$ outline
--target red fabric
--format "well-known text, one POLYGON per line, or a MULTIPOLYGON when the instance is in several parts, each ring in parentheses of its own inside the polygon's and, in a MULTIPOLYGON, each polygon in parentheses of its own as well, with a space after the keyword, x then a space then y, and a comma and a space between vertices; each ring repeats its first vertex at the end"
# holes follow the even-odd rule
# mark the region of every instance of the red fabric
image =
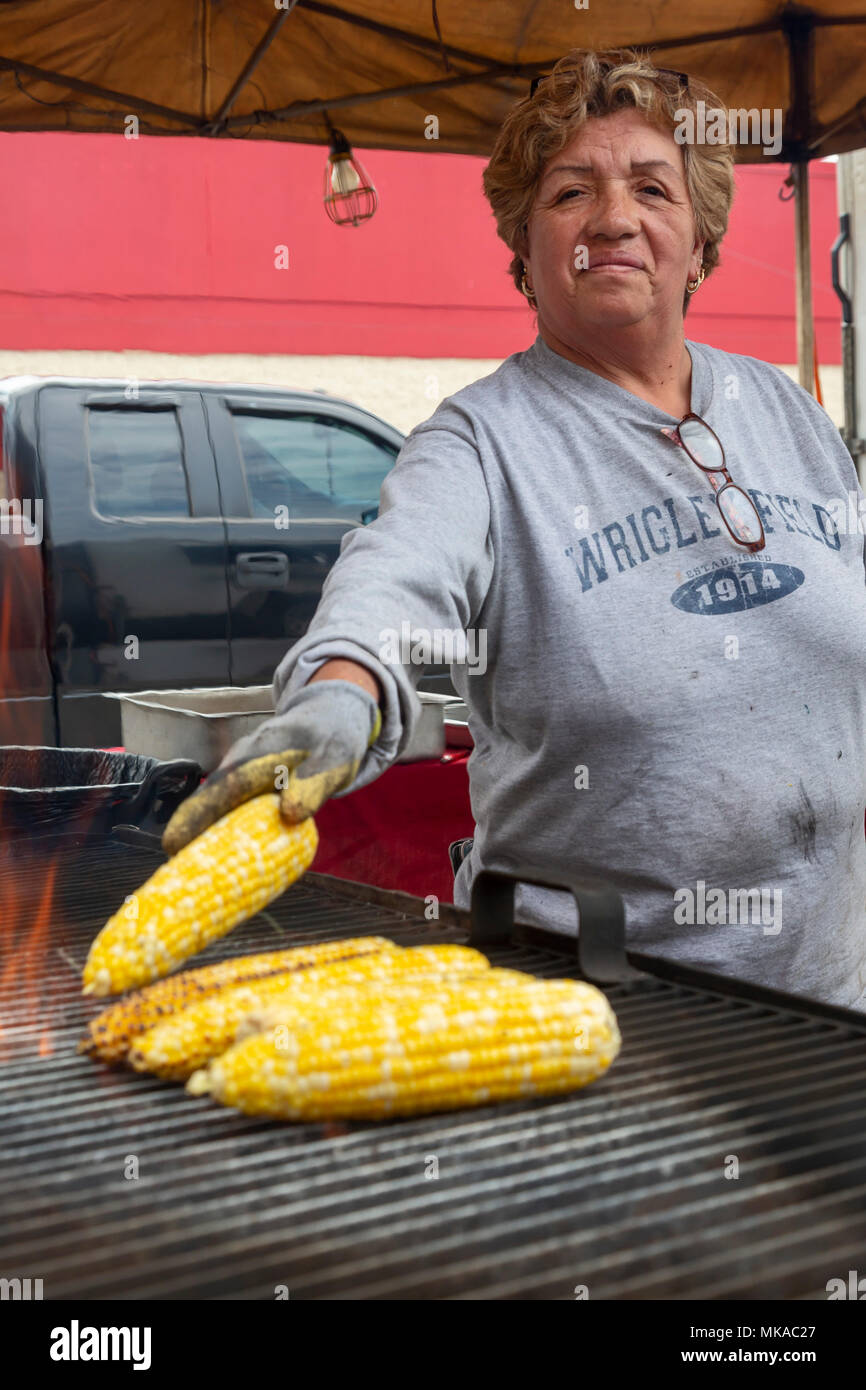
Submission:
MULTIPOLYGON (((452 902, 453 879, 446 850, 453 840, 474 835, 466 767, 469 749, 447 752, 441 760, 393 766, 374 783, 347 798, 326 803, 316 818, 321 837, 314 867, 316 871, 424 896, 433 893, 442 901, 452 902), (425 889, 426 882, 439 884, 425 889), (439 866, 440 857, 447 868, 439 866)), ((124 752, 123 747, 106 750, 124 752)))
POLYGON ((453 877, 447 849, 453 840, 474 835, 466 764, 471 750, 461 749, 446 753, 441 760, 392 765, 381 777, 365 788, 325 803, 316 816, 320 842, 312 870, 387 888, 397 889, 423 897, 434 895, 442 902, 453 902, 453 877))
MULTIPOLYGON (((315 816, 320 840, 312 870, 424 897, 433 894, 442 902, 453 902, 453 879, 447 847, 453 840, 474 835, 466 764, 471 750, 462 748, 448 751, 441 759, 394 765, 372 784, 346 797, 328 800, 315 816)), ((121 746, 106 751, 125 752, 121 746)))

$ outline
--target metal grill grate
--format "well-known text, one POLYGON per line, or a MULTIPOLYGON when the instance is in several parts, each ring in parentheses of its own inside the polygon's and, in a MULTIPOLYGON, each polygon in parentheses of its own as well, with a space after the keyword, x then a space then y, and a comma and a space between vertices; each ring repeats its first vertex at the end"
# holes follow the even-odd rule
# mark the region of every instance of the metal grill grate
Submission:
MULTIPOLYGON (((159 861, 152 851, 113 844, 68 855, 58 869, 55 909, 43 933, 31 926, 45 881, 45 860, 33 854, 0 859, 0 876, 14 882, 17 922, 4 922, 0 994, 0 1140, 4 1221, 2 1275, 43 1278, 45 1298, 272 1299, 276 1285, 286 1285, 292 1298, 573 1298, 575 1285, 587 1285, 591 1298, 824 1298, 826 1281, 861 1263, 866 1230, 866 1016, 785 1007, 718 982, 688 983, 648 975, 606 988, 623 1030, 623 1052, 606 1078, 575 1096, 381 1124, 284 1126, 248 1119, 160 1082, 103 1068, 74 1053, 83 1025, 98 1009, 81 997, 78 974, 91 938, 125 894, 134 891, 159 861), (139 1178, 123 1177, 128 1155, 138 1157, 139 1178), (724 1176, 730 1155, 738 1158, 739 1178, 724 1176)), ((402 944, 467 939, 465 915, 447 910, 451 923, 427 923, 419 899, 387 907, 378 893, 309 877, 268 910, 202 955, 201 960, 362 933, 386 934, 402 944)), ((550 976, 576 973, 570 960, 530 937, 521 944, 487 950, 493 962, 550 976)))

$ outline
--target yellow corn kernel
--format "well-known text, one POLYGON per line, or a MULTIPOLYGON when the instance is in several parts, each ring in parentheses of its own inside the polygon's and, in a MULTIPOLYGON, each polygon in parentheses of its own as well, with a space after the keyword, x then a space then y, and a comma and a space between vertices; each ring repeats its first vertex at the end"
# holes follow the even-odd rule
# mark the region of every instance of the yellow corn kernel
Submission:
POLYGON ((231 1045, 240 1022, 252 1011, 289 996, 312 1001, 323 988, 370 986, 404 975, 438 975, 446 972, 487 970, 487 958, 471 948, 454 945, 441 945, 385 950, 364 958, 311 969, 292 976, 282 975, 233 987, 181 1011, 137 1038, 127 1059, 136 1070, 150 1072, 165 1079, 182 1080, 231 1045))
POLYGON ((106 995, 145 985, 165 975, 275 899, 305 872, 317 851, 317 832, 312 818, 290 827, 280 817, 278 796, 270 793, 252 799, 230 812, 172 857, 112 916, 91 945, 83 973, 85 994, 106 995))
POLYGON ((187 1089, 193 1094, 211 1093, 216 1100, 251 1114, 294 1120, 375 1119, 453 1109, 577 1090, 603 1074, 617 1055, 621 1040, 615 1015, 603 993, 583 982, 534 980, 491 989, 476 975, 462 989, 429 998, 378 1002, 373 991, 348 1002, 339 1020, 322 1020, 322 1026, 260 1034, 236 1043, 190 1079, 187 1089))
POLYGON ((134 1038, 153 1027, 163 1019, 200 1000, 232 985, 369 954, 393 948, 393 943, 383 937, 370 936, 321 943, 272 952, 238 957, 173 975, 123 997, 90 1021, 77 1050, 109 1063, 123 1062, 134 1038))
POLYGON ((434 973, 406 974, 372 984, 368 981, 352 986, 344 983, 330 984, 326 981, 311 988, 301 985, 246 1013, 235 1028, 233 1042, 265 1031, 284 1041, 279 1046, 291 1046, 291 1035, 302 1029, 316 1028, 328 1044, 345 1048, 357 1040, 360 1046, 370 1041, 380 1015, 376 1014, 361 1036, 357 1036, 357 1009, 370 997, 369 990, 374 989, 376 1005, 413 1000, 442 1003, 446 998, 463 1000, 479 997, 478 991, 483 990, 485 998, 533 978, 522 972, 489 968, 479 971, 471 968, 434 973))

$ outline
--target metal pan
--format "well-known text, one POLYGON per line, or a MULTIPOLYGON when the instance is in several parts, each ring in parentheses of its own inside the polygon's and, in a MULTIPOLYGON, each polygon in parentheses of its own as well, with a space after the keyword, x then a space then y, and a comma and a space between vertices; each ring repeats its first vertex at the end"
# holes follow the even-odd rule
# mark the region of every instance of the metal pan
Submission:
POLYGON ((0 839, 69 833, 103 837, 119 824, 134 825, 156 832, 166 823, 178 804, 196 789, 203 774, 199 765, 189 759, 164 762, 145 756, 94 749, 0 746, 0 839))
MULTIPOLYGON (((103 692, 105 697, 121 701, 121 735, 124 747, 132 751, 165 759, 193 758, 207 774, 212 773, 238 738, 252 732, 274 712, 272 686, 183 689, 127 693, 103 692)), ((446 747, 444 713, 456 701, 454 696, 421 691, 419 697, 422 708, 412 740, 396 761, 403 763, 442 757, 446 747)))

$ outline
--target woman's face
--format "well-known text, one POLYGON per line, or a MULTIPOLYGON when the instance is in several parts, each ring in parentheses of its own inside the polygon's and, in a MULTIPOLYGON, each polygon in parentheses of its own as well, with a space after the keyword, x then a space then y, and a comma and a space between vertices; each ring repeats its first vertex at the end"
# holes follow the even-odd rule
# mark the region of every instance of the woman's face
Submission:
POLYGON ((695 222, 688 193, 682 150, 671 135, 647 123, 639 111, 629 108, 610 116, 591 119, 545 169, 528 223, 528 253, 524 258, 530 284, 538 301, 539 327, 546 326, 561 342, 581 341, 596 328, 626 327, 651 318, 681 323, 686 280, 698 277, 703 246, 696 238, 695 222), (579 248, 585 246, 589 269, 575 268, 579 248))

